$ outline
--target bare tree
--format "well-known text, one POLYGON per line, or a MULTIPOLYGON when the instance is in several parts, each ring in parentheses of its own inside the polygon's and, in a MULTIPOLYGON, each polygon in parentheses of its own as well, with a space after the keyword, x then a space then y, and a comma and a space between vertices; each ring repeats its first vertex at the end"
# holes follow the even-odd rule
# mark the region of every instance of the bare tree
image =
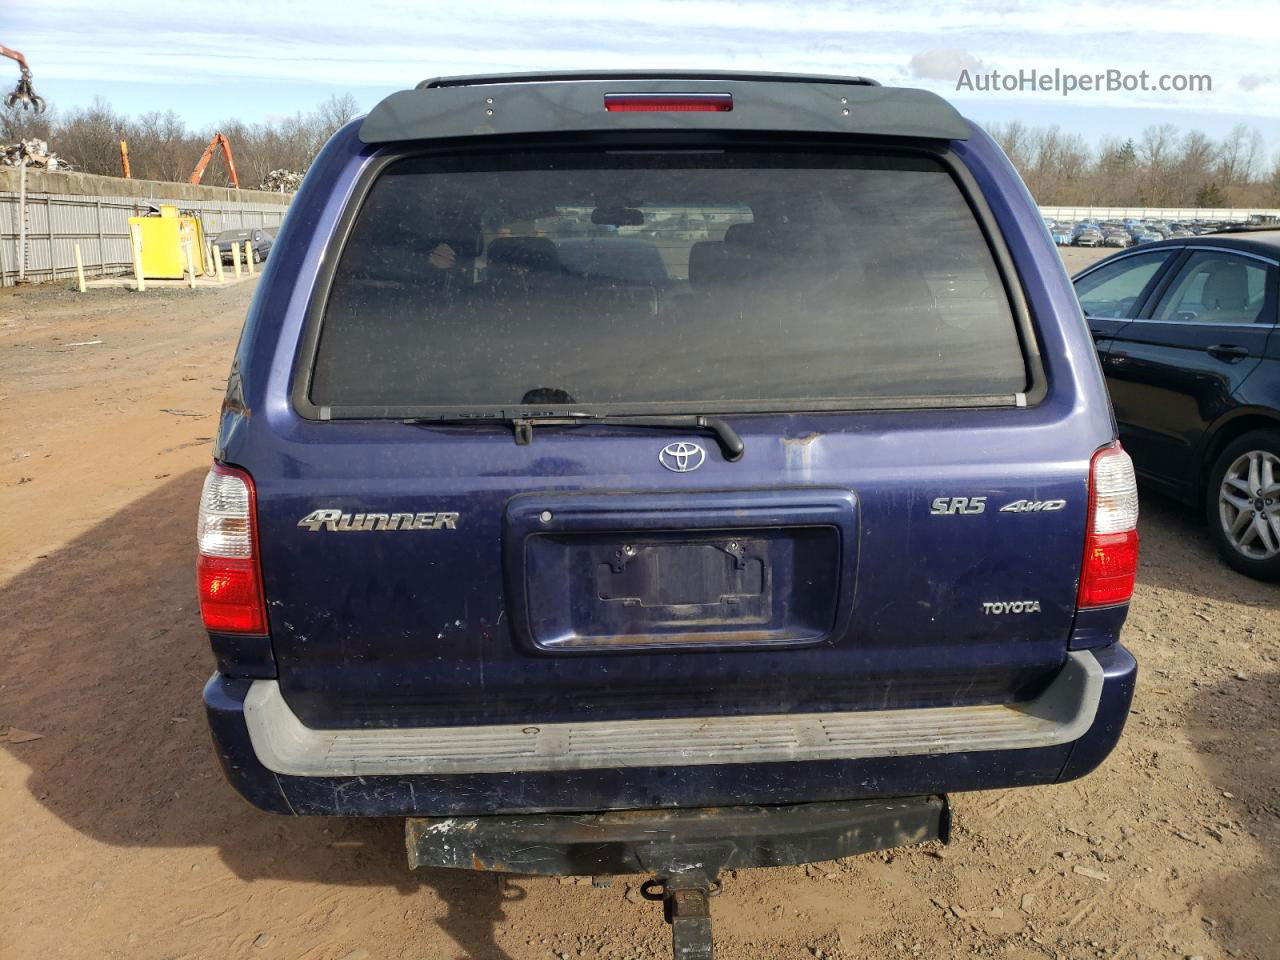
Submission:
POLYGON ((53 138, 57 117, 55 110, 49 109, 45 114, 36 114, 17 104, 6 107, 0 104, 0 142, 9 143, 32 138, 49 141, 53 138))
POLYGON ((1174 125, 1166 123, 1147 127, 1142 131, 1138 147, 1138 156, 1142 163, 1150 169, 1160 169, 1165 164, 1177 141, 1178 131, 1174 125))
POLYGON ((1045 129, 1038 129, 1028 134, 1030 161, 1024 175, 1033 196, 1060 196, 1067 202, 1084 202, 1083 188, 1091 153, 1082 138, 1074 134, 1065 134, 1056 125, 1045 129))
POLYGON ((996 124, 991 126, 989 133, 1017 168, 1021 170, 1028 166, 1030 159, 1028 155, 1028 129, 1021 121, 1013 121, 1006 124, 996 124))
POLYGON ((87 108, 70 110, 52 133, 51 148, 76 166, 88 172, 120 175, 120 161, 119 142, 128 132, 126 118, 115 113, 108 103, 99 97, 87 108))
POLYGON ((1219 197, 1221 191, 1214 182, 1213 169, 1218 160, 1220 151, 1202 131, 1194 130, 1185 134, 1180 142, 1177 156, 1170 162, 1167 178, 1172 188, 1175 201, 1180 205, 1187 202, 1188 198, 1205 197, 1219 197), (1212 182, 1215 188, 1212 194, 1204 192, 1212 182))
POLYGON ((332 95, 317 108, 312 115, 316 135, 322 145, 339 129, 360 114, 359 105, 352 95, 348 94, 332 95))
POLYGON ((175 181, 185 179, 190 174, 195 161, 191 154, 197 139, 186 130, 185 126, 176 113, 169 111, 165 113, 154 112, 143 115, 125 128, 132 156, 141 158, 148 179, 170 180, 175 181))

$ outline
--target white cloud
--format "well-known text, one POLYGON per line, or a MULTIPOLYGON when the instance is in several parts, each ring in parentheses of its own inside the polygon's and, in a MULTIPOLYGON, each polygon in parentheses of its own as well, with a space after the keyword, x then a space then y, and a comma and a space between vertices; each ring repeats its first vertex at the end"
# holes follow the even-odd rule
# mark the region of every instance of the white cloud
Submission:
POLYGON ((910 75, 917 78, 928 79, 954 83, 963 70, 972 73, 981 72, 986 69, 983 62, 962 49, 954 48, 936 48, 914 54, 909 61, 908 68, 910 75))
POLYGON ((1280 74, 1262 75, 1264 74, 1248 74, 1240 77, 1238 81, 1238 85, 1240 89, 1251 92, 1263 86, 1271 84, 1280 83, 1280 74))

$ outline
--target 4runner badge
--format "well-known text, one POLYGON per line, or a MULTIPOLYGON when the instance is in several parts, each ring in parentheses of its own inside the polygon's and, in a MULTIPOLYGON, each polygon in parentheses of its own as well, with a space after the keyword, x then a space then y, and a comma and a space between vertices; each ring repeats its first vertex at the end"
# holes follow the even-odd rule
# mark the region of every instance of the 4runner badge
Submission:
POLYGON ((456 529, 459 514, 455 512, 415 513, 363 513, 351 514, 335 509, 320 509, 312 511, 296 524, 313 532, 324 530, 335 532, 352 532, 456 529))

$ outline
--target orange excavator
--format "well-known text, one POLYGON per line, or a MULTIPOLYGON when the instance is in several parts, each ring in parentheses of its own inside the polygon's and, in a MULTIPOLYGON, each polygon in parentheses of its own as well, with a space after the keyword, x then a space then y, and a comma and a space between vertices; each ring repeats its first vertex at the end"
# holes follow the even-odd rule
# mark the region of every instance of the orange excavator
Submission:
POLYGON ((189 179, 190 184, 199 184, 209 162, 220 146, 228 169, 231 182, 236 189, 240 187, 229 140, 222 133, 216 133, 205 150, 195 167, 189 179))
POLYGON ((4 96, 4 103, 6 107, 12 107, 19 104, 25 109, 32 109, 38 114, 43 112, 46 107, 46 101, 34 93, 31 82, 31 71, 22 53, 0 44, 0 55, 13 60, 17 63, 21 71, 19 80, 13 91, 4 96))

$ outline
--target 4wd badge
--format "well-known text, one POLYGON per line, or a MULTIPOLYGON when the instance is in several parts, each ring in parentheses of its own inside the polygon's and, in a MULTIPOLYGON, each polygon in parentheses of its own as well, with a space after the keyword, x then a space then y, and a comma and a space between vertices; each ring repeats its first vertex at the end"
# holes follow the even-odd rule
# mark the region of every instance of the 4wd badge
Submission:
POLYGON ((1024 513, 1029 512, 1055 512, 1063 509, 1066 504, 1066 499, 1038 500, 1019 499, 1000 507, 1000 512, 1024 513))

